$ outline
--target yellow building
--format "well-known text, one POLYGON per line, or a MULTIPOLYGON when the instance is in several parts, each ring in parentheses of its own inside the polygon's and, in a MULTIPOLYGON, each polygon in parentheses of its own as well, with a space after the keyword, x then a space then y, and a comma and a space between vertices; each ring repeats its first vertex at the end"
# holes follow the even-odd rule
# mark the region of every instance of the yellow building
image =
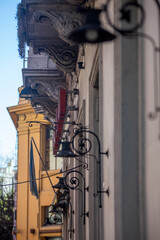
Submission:
MULTIPOLYGON (((53 162, 56 163, 56 159, 51 159, 52 154, 49 154, 50 145, 49 147, 50 140, 47 141, 47 132, 46 127, 39 124, 33 123, 30 127, 27 121, 39 121, 47 124, 42 114, 36 114, 29 102, 24 100, 20 99, 19 104, 8 108, 9 113, 16 128, 18 133, 18 178, 17 180, 19 184, 17 186, 17 226, 16 230, 17 240, 36 240, 40 239, 44 240, 49 239, 61 239, 62 231, 61 224, 56 225, 49 221, 50 214, 48 208, 51 204, 54 197, 54 193, 48 178, 45 177, 47 176, 42 163, 34 145, 33 146, 33 153, 34 157, 35 169, 36 178, 40 178, 40 180, 37 180, 37 185, 39 198, 38 199, 30 193, 29 172, 29 168, 30 144, 31 138, 33 138, 40 153, 43 159, 48 170, 49 175, 53 175, 59 173, 60 164, 53 164, 53 162), (45 150, 48 149, 48 152, 45 150)), ((55 184, 57 181, 56 176, 51 177, 51 181, 55 184)), ((18 89, 21 91, 22 87, 18 89)))

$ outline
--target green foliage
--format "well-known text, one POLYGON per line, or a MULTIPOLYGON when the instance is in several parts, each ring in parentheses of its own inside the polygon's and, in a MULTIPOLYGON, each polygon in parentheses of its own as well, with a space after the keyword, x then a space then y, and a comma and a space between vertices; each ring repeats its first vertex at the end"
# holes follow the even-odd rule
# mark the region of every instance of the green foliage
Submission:
POLYGON ((12 235, 13 221, 13 214, 14 198, 14 194, 11 192, 4 192, 1 188, 0 193, 0 239, 3 240, 11 240, 13 239, 12 235))
POLYGON ((4 156, 0 154, 0 168, 4 168, 11 167, 13 161, 15 161, 15 158, 13 157, 14 153, 12 156, 4 156))

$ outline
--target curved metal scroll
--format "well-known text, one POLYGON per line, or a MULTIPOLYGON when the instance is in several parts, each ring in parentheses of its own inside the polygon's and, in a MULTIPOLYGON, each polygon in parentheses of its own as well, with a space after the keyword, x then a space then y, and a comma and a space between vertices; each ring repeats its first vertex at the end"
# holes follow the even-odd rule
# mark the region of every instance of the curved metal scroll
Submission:
POLYGON ((84 216, 83 221, 84 226, 85 224, 85 216, 87 215, 86 212, 86 191, 88 191, 88 188, 86 188, 86 183, 84 175, 80 172, 76 170, 75 170, 68 172, 65 177, 65 183, 67 187, 73 190, 75 190, 76 189, 81 191, 81 189, 79 189, 80 184, 80 180, 76 175, 76 174, 80 175, 80 176, 83 180, 83 192, 82 190, 83 196, 83 211, 82 215, 84 216))
POLYGON ((120 10, 121 16, 120 21, 124 20, 131 25, 131 14, 134 10, 135 7, 136 11, 139 10, 140 14, 139 13, 140 17, 139 22, 137 22, 131 26, 127 28, 121 28, 112 23, 109 13, 108 8, 109 10, 109 5, 111 1, 112 0, 108 0, 105 8, 106 12, 106 14, 107 20, 110 26, 116 31, 123 35, 124 35, 136 32, 143 24, 145 19, 145 13, 143 8, 139 3, 135 2, 130 2, 123 4, 120 10))

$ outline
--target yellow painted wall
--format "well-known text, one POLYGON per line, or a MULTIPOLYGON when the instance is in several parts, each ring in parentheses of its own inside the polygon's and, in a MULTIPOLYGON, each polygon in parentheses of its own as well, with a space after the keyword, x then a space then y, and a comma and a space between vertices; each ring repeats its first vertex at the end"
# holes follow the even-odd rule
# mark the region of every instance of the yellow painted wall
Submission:
MULTIPOLYGON (((44 239, 48 236, 62 236, 62 230, 61 226, 57 226, 43 227, 43 215, 42 210, 44 206, 49 206, 52 202, 54 194, 48 179, 44 178, 37 182, 37 186, 39 195, 39 199, 38 199, 30 193, 30 187, 29 182, 21 184, 18 184, 17 189, 17 240, 33 240, 44 239), (32 228, 36 231, 34 234, 30 232, 32 228)), ((29 163, 30 141, 31 137, 33 137, 43 159, 45 155, 45 127, 39 124, 35 123, 31 126, 26 121, 40 121, 46 123, 48 122, 43 119, 43 115, 36 114, 34 110, 29 103, 25 101, 23 105, 22 101, 18 106, 9 107, 8 110, 18 133, 18 182, 23 182, 29 180, 29 163)), ((36 178, 45 177, 46 173, 43 171, 41 171, 42 165, 37 152, 33 144, 34 161, 35 165, 36 178)), ((50 178, 55 185, 58 181, 55 176, 50 178)), ((59 170, 53 170, 48 173, 52 175, 59 172, 59 170)))

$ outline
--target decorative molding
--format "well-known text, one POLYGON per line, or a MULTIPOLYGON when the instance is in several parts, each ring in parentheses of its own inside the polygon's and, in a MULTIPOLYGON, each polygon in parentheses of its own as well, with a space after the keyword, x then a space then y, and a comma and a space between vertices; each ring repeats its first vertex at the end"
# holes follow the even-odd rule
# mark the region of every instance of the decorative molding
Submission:
POLYGON ((28 81, 30 82, 32 88, 37 90, 40 95, 48 96, 50 100, 56 103, 58 102, 59 96, 59 92, 61 88, 63 88, 67 89, 66 83, 63 81, 54 81, 46 80, 48 81, 33 80, 28 81))
POLYGON ((22 71, 23 76, 23 80, 25 87, 29 85, 28 84, 30 81, 31 80, 33 81, 38 79, 40 81, 44 81, 44 82, 49 80, 50 81, 54 81, 61 82, 61 81, 65 82, 66 78, 66 74, 64 72, 57 70, 57 68, 56 67, 51 69, 46 67, 46 68, 34 69, 30 68, 23 68, 22 71))
POLYGON ((24 121, 26 118, 26 114, 23 114, 19 116, 19 121, 24 121))
POLYGON ((26 87, 30 87, 37 90, 39 96, 35 98, 30 100, 32 107, 35 109, 36 113, 40 113, 44 115, 45 119, 49 120, 51 122, 55 121, 56 114, 56 110, 59 98, 59 93, 61 88, 67 89, 66 74, 65 75, 62 71, 58 71, 55 67, 55 69, 22 69, 24 86, 26 87))
POLYGON ((74 43, 68 40, 68 36, 71 32, 79 27, 83 24, 83 19, 82 14, 74 10, 73 9, 69 11, 63 10, 57 10, 56 8, 56 11, 50 10, 42 10, 40 11, 36 10, 33 14, 33 20, 36 22, 40 22, 42 23, 46 21, 49 21, 51 25, 55 29, 56 29, 58 33, 60 38, 64 41, 70 44, 74 45, 74 43))
POLYGON ((65 72, 71 72, 75 71, 76 64, 78 52, 78 50, 77 46, 71 46, 67 43, 61 41, 61 43, 57 43, 59 42, 53 44, 37 43, 33 44, 33 50, 34 54, 42 53, 43 52, 48 53, 50 57, 56 64, 59 69, 65 72))
POLYGON ((47 102, 45 98, 45 100, 43 99, 37 98, 39 99, 31 99, 31 104, 32 106, 35 110, 37 114, 43 114, 45 119, 51 121, 49 122, 54 122, 56 118, 56 113, 57 103, 51 102, 52 101, 47 102))
POLYGON ((44 115, 45 119, 51 121, 49 122, 54 122, 56 117, 56 110, 59 98, 59 93, 61 88, 67 88, 66 84, 64 80, 58 81, 48 80, 44 81, 36 80, 29 80, 30 85, 32 88, 37 90, 39 94, 39 98, 31 99, 31 104, 34 109, 35 109, 36 113, 40 113, 44 115))

